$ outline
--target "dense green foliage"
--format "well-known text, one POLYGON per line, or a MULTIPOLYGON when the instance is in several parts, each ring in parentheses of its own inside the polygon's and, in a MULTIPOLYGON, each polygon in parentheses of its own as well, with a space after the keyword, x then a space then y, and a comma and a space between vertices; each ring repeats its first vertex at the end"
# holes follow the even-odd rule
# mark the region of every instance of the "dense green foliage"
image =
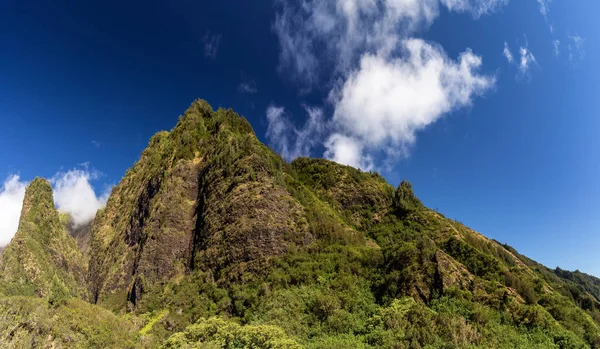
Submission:
POLYGON ((418 209, 422 207, 422 204, 419 199, 415 196, 410 183, 406 181, 402 181, 394 193, 393 206, 397 213, 401 215, 407 214, 418 209))
POLYGON ((58 307, 66 304, 70 297, 69 291, 61 280, 55 275, 52 280, 52 286, 51 284, 50 295, 48 301, 50 305, 54 307, 58 307))
MULTIPOLYGON (((79 287, 88 289, 90 297, 76 291, 61 264, 42 272, 48 290, 40 293, 33 283, 5 283, 4 293, 48 297, 47 301, 30 297, 0 299, 0 344, 67 347, 76 340, 81 347, 260 348, 600 348, 599 280, 581 273, 547 269, 513 250, 425 207, 405 180, 395 189, 376 173, 369 173, 321 159, 299 158, 288 164, 257 140, 248 122, 230 110, 214 110, 204 101, 195 101, 171 131, 155 134, 141 157, 112 192, 106 208, 99 212, 88 233, 73 233, 89 264, 87 278, 79 287)), ((23 212, 42 228, 34 231, 42 237, 57 230, 60 218, 50 213, 52 225, 47 227, 48 214, 23 212)), ((39 246, 24 249, 35 257, 39 246)))
POLYGON ((163 344, 163 348, 224 348, 222 349, 251 348, 288 349, 300 349, 301 347, 292 339, 287 336, 284 331, 275 326, 263 325, 252 325, 240 326, 239 324, 214 317, 207 320, 203 318, 195 324, 189 326, 182 332, 174 334, 163 344))
POLYGON ((137 334, 136 320, 131 317, 118 317, 109 311, 76 299, 72 299, 57 307, 49 307, 44 299, 19 296, 0 298, 0 343, 3 348, 120 348, 148 347, 153 344, 146 341, 137 334))

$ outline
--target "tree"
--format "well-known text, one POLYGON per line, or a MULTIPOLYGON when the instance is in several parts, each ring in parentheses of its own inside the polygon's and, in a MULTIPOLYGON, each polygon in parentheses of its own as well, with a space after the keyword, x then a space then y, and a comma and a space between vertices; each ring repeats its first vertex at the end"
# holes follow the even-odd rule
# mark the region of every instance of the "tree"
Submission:
POLYGON ((411 183, 405 180, 403 180, 398 187, 395 192, 393 202, 394 208, 397 214, 401 215, 405 215, 422 207, 423 206, 421 202, 414 194, 411 183))
POLYGON ((48 300, 49 304, 53 307, 58 307, 67 303, 68 299, 71 297, 69 291, 62 281, 58 278, 59 277, 55 274, 52 280, 50 295, 48 300))

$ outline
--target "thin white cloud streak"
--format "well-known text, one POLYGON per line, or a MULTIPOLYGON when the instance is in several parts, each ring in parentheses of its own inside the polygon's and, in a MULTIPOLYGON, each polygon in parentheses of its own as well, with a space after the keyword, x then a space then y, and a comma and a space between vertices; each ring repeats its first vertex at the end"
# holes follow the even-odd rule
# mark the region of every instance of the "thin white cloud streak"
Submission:
MULTIPOLYGON (((550 4, 551 0, 537 0, 538 3, 540 7, 540 12, 543 16, 546 21, 549 11, 549 2, 550 4)), ((552 32, 552 29, 551 30, 552 32)))
POLYGON ((503 56, 506 58, 509 64, 512 64, 514 59, 507 42, 504 42, 503 56))
POLYGON ((557 58, 560 54, 560 40, 553 40, 553 43, 554 53, 557 58))
POLYGON ((531 66, 537 64, 536 58, 527 45, 523 47, 520 47, 519 54, 520 52, 519 71, 522 77, 528 76, 529 72, 531 66))
POLYGON ((585 57, 584 42, 585 40, 581 37, 577 35, 574 36, 568 35, 568 37, 571 43, 568 44, 569 55, 569 59, 572 63, 575 57, 573 53, 575 52, 577 53, 579 58, 583 60, 585 57))
POLYGON ((213 34, 210 32, 206 32, 204 36, 202 41, 204 46, 204 51, 205 57, 213 60, 216 59, 218 52, 221 39, 221 34, 213 34))
POLYGON ((11 175, 4 181, 2 189, 0 191, 0 246, 6 246, 10 241, 18 229, 19 220, 26 189, 27 183, 20 180, 19 175, 11 175))

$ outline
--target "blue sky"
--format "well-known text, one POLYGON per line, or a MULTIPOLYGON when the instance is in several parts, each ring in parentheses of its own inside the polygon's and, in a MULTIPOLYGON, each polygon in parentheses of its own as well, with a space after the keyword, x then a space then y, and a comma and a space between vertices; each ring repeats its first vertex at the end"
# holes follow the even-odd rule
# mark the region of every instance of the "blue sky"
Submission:
POLYGON ((308 1, 302 10, 290 0, 251 2, 209 2, 183 1, 149 5, 145 2, 89 1, 24 2, 8 0, 0 3, 0 182, 7 181, 0 195, 0 244, 11 236, 25 184, 37 175, 53 179, 57 205, 85 222, 104 201, 107 189, 117 183, 157 131, 170 128, 194 98, 204 98, 215 107, 230 107, 250 120, 259 138, 289 158, 299 155, 323 156, 381 173, 395 186, 405 177, 427 205, 547 265, 600 275, 600 238, 598 234, 600 201, 599 90, 600 72, 598 68, 599 30, 594 17, 600 10, 597 1, 535 0, 348 0, 308 1), (506 44, 513 61, 503 52, 506 44))

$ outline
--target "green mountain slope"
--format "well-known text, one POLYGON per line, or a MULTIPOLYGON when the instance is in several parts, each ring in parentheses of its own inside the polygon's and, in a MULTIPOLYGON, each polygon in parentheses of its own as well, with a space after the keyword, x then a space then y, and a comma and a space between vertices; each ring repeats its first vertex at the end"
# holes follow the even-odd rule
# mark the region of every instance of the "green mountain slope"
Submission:
POLYGON ((9 295, 29 295, 48 296, 53 278, 57 277, 67 288, 71 295, 79 297, 84 297, 86 293, 86 286, 85 273, 87 266, 82 254, 77 248, 75 242, 68 234, 60 220, 59 215, 55 208, 50 183, 44 179, 36 178, 29 185, 26 192, 18 230, 10 243, 0 256, 0 292, 9 295))
POLYGON ((17 296, 0 298, 0 343, 2 348, 119 348, 137 348, 152 347, 152 342, 139 335, 139 324, 132 318, 118 317, 109 311, 77 299, 72 299, 60 307, 49 307, 45 300, 38 298, 17 296))
POLYGON ((290 244, 301 246, 312 240, 302 207, 287 191, 280 181, 282 161, 257 140, 249 124, 231 111, 221 110, 215 112, 204 102, 196 102, 185 113, 171 132, 161 132, 154 136, 141 158, 113 191, 105 209, 97 215, 92 230, 89 276, 92 301, 112 309, 133 308, 143 299, 145 294, 160 292, 165 282, 179 279, 201 266, 216 278, 231 277, 267 257, 285 252, 290 244))
MULTIPOLYGON (((83 312, 102 307, 119 314, 114 321, 122 324, 122 330, 114 332, 124 340, 109 347, 226 348, 600 348, 599 280, 583 273, 549 269, 421 204, 407 181, 395 188, 376 173, 369 173, 321 159, 299 158, 288 164, 259 141, 247 121, 230 110, 214 110, 204 101, 195 101, 181 118, 173 130, 157 133, 139 159, 112 192, 105 209, 99 211, 89 230, 73 233, 89 262, 86 279, 77 285, 88 290, 90 305, 73 300, 56 304, 57 291, 50 292, 48 311, 42 313, 26 312, 18 321, 27 323, 32 316, 56 316, 48 312, 83 312)), ((16 325, 14 318, 0 319, 0 343, 11 343, 3 333, 16 325)), ((10 313, 17 306, 11 297, 0 301, 10 313)), ((54 280, 54 269, 40 271, 45 280, 54 280)), ((47 252, 25 248, 32 257, 47 252)), ((18 247, 15 238, 3 254, 18 247)), ((73 248, 75 259, 82 258, 77 247, 73 248)), ((100 321, 97 328, 113 332, 100 321)), ((48 217, 37 216, 38 225, 48 217)))

